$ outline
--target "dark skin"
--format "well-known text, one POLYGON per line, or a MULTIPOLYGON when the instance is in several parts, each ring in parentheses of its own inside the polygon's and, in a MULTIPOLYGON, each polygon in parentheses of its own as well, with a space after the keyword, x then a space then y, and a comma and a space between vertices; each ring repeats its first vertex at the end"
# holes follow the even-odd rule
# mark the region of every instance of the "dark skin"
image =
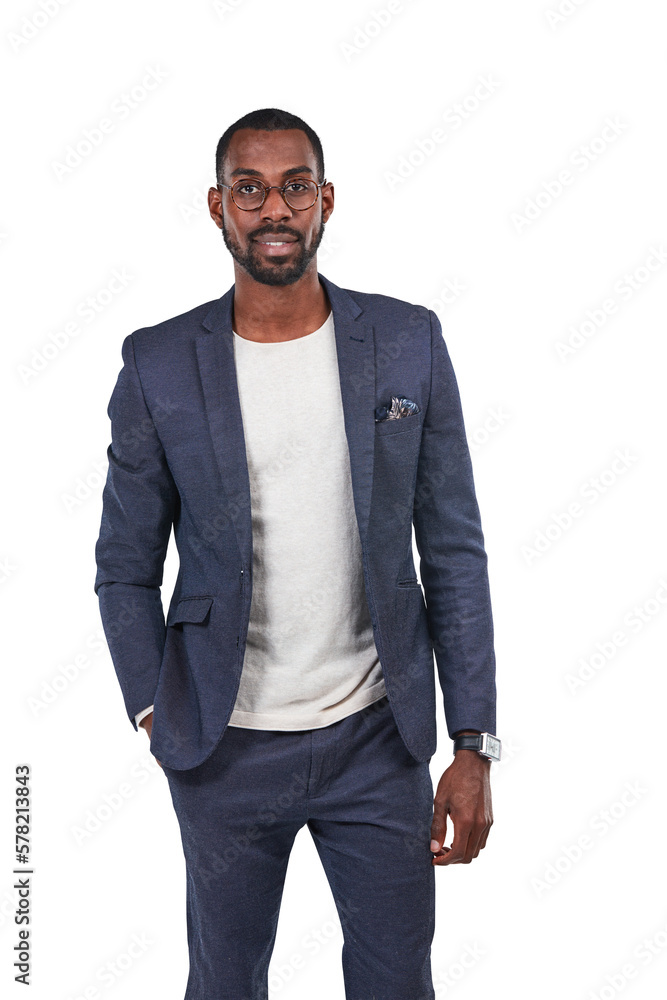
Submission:
MULTIPOLYGON (((255 341, 276 342, 295 339, 313 332, 322 326, 331 311, 327 296, 318 278, 316 255, 312 256, 301 277, 284 284, 269 284, 256 280, 239 259, 249 254, 256 266, 267 272, 267 278, 278 281, 282 272, 287 280, 294 268, 295 258, 312 250, 322 225, 328 221, 334 207, 334 188, 330 182, 320 189, 316 203, 304 211, 291 210, 275 186, 269 191, 262 206, 257 210, 243 211, 234 204, 229 189, 210 188, 208 194, 209 214, 220 229, 226 229, 234 261, 235 283, 233 311, 234 330, 238 335, 255 341), (282 237, 295 240, 288 255, 271 256, 263 249, 261 240, 282 237)), ((223 181, 229 185, 242 178, 259 179, 267 186, 280 185, 299 176, 319 182, 316 157, 306 134, 299 129, 270 132, 252 129, 242 129, 233 134, 224 164, 223 181)))
MULTIPOLYGON (((240 336, 259 342, 280 342, 305 336, 322 327, 330 312, 330 303, 317 275, 316 250, 334 206, 334 186, 327 182, 319 191, 316 203, 304 212, 289 208, 276 187, 271 187, 261 208, 246 212, 235 206, 228 188, 210 187, 208 194, 209 214, 222 233, 234 260, 235 284, 233 310, 234 331, 240 336), (263 244, 271 239, 292 241, 285 252, 270 252, 263 244)), ((485 845, 493 821, 490 784, 490 762, 473 750, 459 750, 437 785, 431 829, 432 864, 440 866, 457 863, 470 863, 485 845), (453 823, 454 833, 451 847, 444 847, 448 815, 453 823)), ((240 177, 262 181, 266 186, 281 186, 296 176, 323 182, 318 175, 316 157, 306 134, 299 129, 270 132, 243 128, 233 135, 223 167, 223 183, 231 184, 240 177)), ((139 722, 151 738, 153 712, 139 722)), ((456 735, 479 732, 475 730, 461 730, 456 735)))
MULTIPOLYGON (((493 820, 490 783, 490 773, 491 761, 484 758, 475 750, 461 749, 456 752, 453 761, 440 778, 434 800, 434 813, 431 829, 431 848, 434 855, 432 863, 439 866, 456 863, 468 863, 477 856, 486 843, 493 820), (450 847, 444 847, 448 814, 452 819, 454 834, 450 847)), ((459 730, 454 736, 480 732, 476 730, 459 730)))

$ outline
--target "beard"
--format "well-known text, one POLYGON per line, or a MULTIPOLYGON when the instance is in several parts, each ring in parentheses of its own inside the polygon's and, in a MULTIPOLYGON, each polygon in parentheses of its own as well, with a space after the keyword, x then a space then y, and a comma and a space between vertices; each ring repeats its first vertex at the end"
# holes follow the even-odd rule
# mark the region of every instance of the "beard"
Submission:
POLYGON ((321 221, 319 229, 310 245, 306 246, 299 235, 287 229, 269 234, 259 231, 248 236, 248 248, 244 251, 232 238, 222 217, 222 233, 225 245, 234 259, 254 280, 265 285, 284 286, 297 282, 305 273, 310 263, 315 256, 324 235, 325 224, 321 221), (289 235, 297 238, 296 253, 289 263, 285 260, 275 257, 268 263, 262 258, 260 249, 252 239, 267 235, 276 236, 289 235))

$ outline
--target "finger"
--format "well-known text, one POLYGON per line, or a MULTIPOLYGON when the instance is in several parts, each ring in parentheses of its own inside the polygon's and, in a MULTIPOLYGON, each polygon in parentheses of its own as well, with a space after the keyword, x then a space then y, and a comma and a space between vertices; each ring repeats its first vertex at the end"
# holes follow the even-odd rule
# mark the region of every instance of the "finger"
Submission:
POLYGON ((479 853, 485 846, 493 820, 484 822, 477 828, 473 828, 471 835, 471 842, 475 845, 472 849, 472 853, 471 858, 477 857, 479 853))
POLYGON ((437 853, 442 847, 446 838, 447 824, 447 814, 445 810, 436 809, 431 827, 431 839, 430 846, 432 853, 437 853))
POLYGON ((433 852, 434 856, 432 858, 432 863, 434 864, 438 863, 438 859, 445 857, 448 852, 450 852, 451 848, 447 846, 443 846, 438 852, 433 852))
POLYGON ((486 827, 476 828, 476 827, 471 831, 471 835, 468 844, 468 848, 466 854, 466 863, 467 863, 478 856, 482 846, 483 837, 486 827))
POLYGON ((488 837, 491 827, 492 823, 489 823, 486 827, 482 835, 480 842, 480 850, 484 848, 486 845, 488 837))
POLYGON ((471 831, 471 824, 466 824, 465 827, 460 819, 458 823, 454 822, 454 837, 449 852, 445 857, 435 857, 435 863, 443 865, 463 862, 465 858, 471 831))

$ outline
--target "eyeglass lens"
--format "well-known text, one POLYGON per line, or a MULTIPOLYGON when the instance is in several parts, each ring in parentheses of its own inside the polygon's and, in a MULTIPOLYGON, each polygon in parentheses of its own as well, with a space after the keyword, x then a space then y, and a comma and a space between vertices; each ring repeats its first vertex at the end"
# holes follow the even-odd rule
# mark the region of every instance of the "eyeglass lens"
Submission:
MULTIPOLYGON (((294 209, 301 210, 311 207, 316 201, 318 188, 314 182, 308 179, 299 178, 288 182, 284 189, 284 197, 288 205, 294 209)), ((232 187, 231 195, 236 205, 240 208, 248 210, 260 207, 263 202, 266 190, 265 186, 261 181, 240 179, 232 187)))

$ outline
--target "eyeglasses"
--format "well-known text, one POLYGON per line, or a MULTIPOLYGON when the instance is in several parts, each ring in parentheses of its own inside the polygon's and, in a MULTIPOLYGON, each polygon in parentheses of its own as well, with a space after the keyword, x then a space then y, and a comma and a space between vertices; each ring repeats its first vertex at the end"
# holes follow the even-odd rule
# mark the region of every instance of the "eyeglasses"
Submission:
POLYGON ((262 206, 270 190, 274 187, 279 190, 284 201, 291 208, 298 211, 306 210, 312 207, 318 199, 319 190, 327 183, 326 179, 321 185, 307 178, 292 178, 281 187, 276 185, 267 186, 259 180, 253 179, 239 179, 233 185, 217 184, 217 188, 229 188, 234 204, 243 211, 256 210, 262 206))

